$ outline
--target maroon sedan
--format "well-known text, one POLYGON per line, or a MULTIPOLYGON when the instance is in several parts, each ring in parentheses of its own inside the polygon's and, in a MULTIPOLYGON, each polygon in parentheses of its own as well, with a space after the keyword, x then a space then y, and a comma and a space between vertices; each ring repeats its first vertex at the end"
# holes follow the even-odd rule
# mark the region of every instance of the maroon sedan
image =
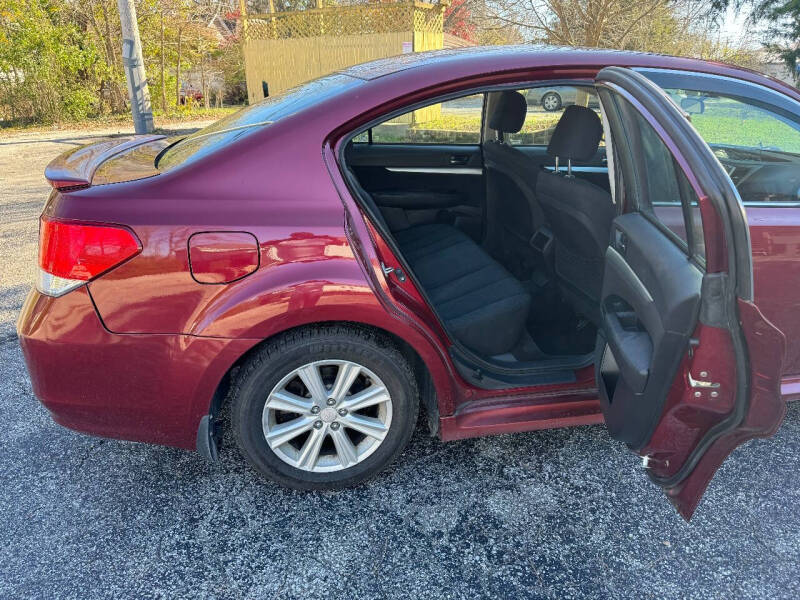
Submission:
POLYGON ((641 456, 647 473, 688 519, 714 473, 733 449, 750 438, 774 434, 791 399, 800 394, 800 93, 795 89, 747 70, 694 60, 623 52, 504 47, 408 55, 353 67, 264 100, 186 138, 140 136, 87 146, 58 157, 46 170, 54 189, 40 219, 39 283, 27 300, 18 321, 19 337, 36 394, 60 424, 92 434, 196 449, 211 460, 217 457, 223 407, 230 402, 230 426, 245 457, 264 475, 286 486, 328 490, 356 484, 378 473, 402 452, 424 408, 429 429, 443 440, 605 422, 611 436, 641 456), (543 87, 575 100, 554 113, 527 97, 543 87))

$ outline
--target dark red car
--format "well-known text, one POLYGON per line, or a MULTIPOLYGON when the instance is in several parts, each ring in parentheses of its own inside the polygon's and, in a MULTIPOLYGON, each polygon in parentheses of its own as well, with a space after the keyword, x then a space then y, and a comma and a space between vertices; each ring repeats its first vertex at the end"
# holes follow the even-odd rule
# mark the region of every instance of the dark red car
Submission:
POLYGON ((39 282, 22 309, 17 328, 36 394, 61 425, 97 435, 171 445, 217 457, 221 408, 231 402, 231 426, 242 452, 261 473, 283 484, 302 489, 336 488, 361 482, 394 461, 409 440, 423 406, 429 428, 443 440, 605 422, 611 435, 642 457, 646 472, 688 519, 715 471, 734 448, 750 438, 774 434, 789 401, 800 394, 800 99, 796 89, 743 69, 694 60, 610 51, 502 47, 407 55, 358 66, 273 96, 186 138, 137 137, 86 146, 55 159, 46 173, 54 188, 41 217, 39 282), (525 99, 536 87, 561 88, 576 101, 555 114, 525 99))

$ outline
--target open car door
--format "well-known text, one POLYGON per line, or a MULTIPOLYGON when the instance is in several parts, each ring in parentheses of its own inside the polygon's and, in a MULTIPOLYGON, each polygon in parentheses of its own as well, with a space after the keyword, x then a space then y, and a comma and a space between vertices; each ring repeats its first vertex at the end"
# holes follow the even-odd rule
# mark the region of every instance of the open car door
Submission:
POLYGON ((779 392, 785 345, 784 335, 765 319, 753 302, 752 264, 749 231, 742 203, 734 186, 713 153, 682 112, 661 89, 640 74, 626 68, 608 67, 599 72, 596 81, 611 140, 609 164, 615 174, 615 197, 622 210, 614 222, 605 259, 596 368, 602 406, 610 434, 640 455, 652 481, 662 488, 683 517, 689 520, 715 471, 737 446, 754 437, 773 435, 787 410, 779 392))

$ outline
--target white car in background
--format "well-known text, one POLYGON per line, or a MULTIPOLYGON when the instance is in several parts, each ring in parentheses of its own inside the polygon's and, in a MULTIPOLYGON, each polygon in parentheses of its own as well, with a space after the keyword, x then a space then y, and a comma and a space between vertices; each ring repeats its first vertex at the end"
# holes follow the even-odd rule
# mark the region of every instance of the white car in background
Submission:
MULTIPOLYGON (((552 87, 531 88, 526 95, 526 99, 529 106, 541 106, 545 111, 552 112, 558 111, 566 106, 575 104, 577 94, 575 86, 556 86, 552 87)), ((590 108, 599 108, 596 101, 596 98, 592 98, 589 103, 590 108)))

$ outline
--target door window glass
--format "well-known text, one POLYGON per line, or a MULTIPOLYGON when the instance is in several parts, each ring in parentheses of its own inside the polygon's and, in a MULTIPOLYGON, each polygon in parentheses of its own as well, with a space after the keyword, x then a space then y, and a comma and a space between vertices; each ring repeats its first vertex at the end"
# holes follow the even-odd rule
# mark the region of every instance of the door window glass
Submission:
POLYGON ((666 89, 667 93, 688 113, 694 127, 712 149, 728 173, 745 203, 776 202, 800 203, 800 124, 796 115, 792 117, 740 98, 680 89, 666 89))
POLYGON ((400 144, 463 144, 478 145, 480 141, 484 94, 474 94, 421 108, 395 117, 371 128, 371 136, 363 134, 355 138, 354 142, 367 142, 370 138, 372 143, 379 144, 395 143, 400 144))
POLYGON ((697 196, 683 171, 668 148, 647 120, 629 104, 625 102, 628 107, 631 149, 634 161, 637 165, 635 185, 636 189, 631 191, 631 195, 636 198, 639 210, 662 229, 668 231, 671 238, 686 251, 690 251, 700 258, 704 258, 703 231, 697 196))

